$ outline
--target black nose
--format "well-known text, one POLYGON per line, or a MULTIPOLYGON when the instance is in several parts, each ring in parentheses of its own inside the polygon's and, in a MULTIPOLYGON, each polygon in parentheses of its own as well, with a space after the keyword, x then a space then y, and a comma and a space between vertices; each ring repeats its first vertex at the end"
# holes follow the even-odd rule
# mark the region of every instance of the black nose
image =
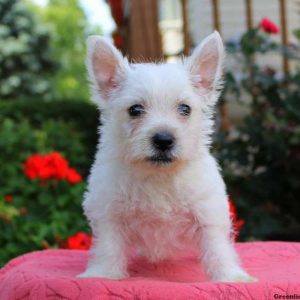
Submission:
POLYGON ((158 132, 160 133, 156 133, 152 138, 152 141, 153 145, 156 149, 161 151, 165 151, 169 150, 173 148, 175 142, 175 138, 171 133, 167 132, 158 132))

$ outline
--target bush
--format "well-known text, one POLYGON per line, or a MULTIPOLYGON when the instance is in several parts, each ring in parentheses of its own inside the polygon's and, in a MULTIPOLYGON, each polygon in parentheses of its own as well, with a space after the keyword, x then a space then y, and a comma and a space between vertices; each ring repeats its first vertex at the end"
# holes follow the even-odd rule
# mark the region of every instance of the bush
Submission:
POLYGON ((283 49, 285 53, 291 54, 290 49, 285 49, 280 45, 275 44, 266 33, 262 32, 258 27, 242 35, 240 42, 234 45, 230 43, 229 48, 236 57, 238 55, 243 76, 241 80, 235 80, 235 72, 228 75, 232 80, 225 91, 223 99, 232 99, 235 91, 239 102, 247 106, 250 112, 240 125, 229 132, 221 132, 216 145, 216 149, 223 167, 226 182, 228 186, 229 192, 236 201, 239 214, 246 221, 241 234, 242 238, 300 240, 299 232, 300 226, 300 205, 298 199, 300 188, 300 77, 299 71, 284 77, 270 67, 263 68, 256 64, 254 55, 283 49), (246 96, 251 98, 250 103, 242 100, 246 96))
POLYGON ((58 68, 56 61, 52 59, 50 44, 50 33, 33 14, 26 5, 25 1, 15 0, 0 0, 0 63, 1 67, 0 72, 0 97, 3 99, 14 99, 26 96, 44 96, 49 93, 50 86, 49 83, 50 74, 53 75, 58 68))
POLYGON ((66 155, 70 161, 80 172, 83 176, 87 175, 95 153, 97 140, 98 117, 99 113, 93 104, 77 101, 63 101, 43 102, 36 100, 26 100, 15 102, 2 102, 0 105, 0 115, 1 129, 4 123, 4 119, 9 118, 16 128, 15 136, 7 137, 14 140, 16 144, 24 143, 30 147, 29 151, 25 148, 26 155, 30 154, 34 151, 39 152, 52 151, 56 150, 66 155), (26 137, 30 131, 29 126, 35 134, 34 141, 26 144, 26 137), (22 129, 21 123, 29 129, 26 133, 24 132, 18 136, 18 131, 22 129), (76 149, 81 148, 81 150, 76 149))
POLYGON ((5 263, 10 258, 26 252, 47 247, 58 247, 59 239, 64 240, 69 236, 79 231, 87 231, 88 227, 82 214, 81 207, 82 198, 85 186, 83 182, 72 184, 64 181, 54 182, 50 184, 40 184, 39 180, 32 181, 24 175, 24 163, 29 156, 35 153, 46 154, 58 150, 69 162, 70 166, 74 167, 85 179, 93 159, 97 137, 97 109, 92 105, 87 103, 58 101, 49 103, 35 101, 0 103, 0 162, 1 166, 0 181, 0 233, 0 265, 5 263))

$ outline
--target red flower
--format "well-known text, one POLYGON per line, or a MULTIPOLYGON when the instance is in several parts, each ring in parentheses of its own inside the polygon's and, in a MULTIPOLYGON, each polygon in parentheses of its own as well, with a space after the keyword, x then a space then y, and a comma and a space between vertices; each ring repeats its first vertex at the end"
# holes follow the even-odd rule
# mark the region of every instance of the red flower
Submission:
POLYGON ((259 25, 261 29, 267 33, 274 34, 276 34, 280 32, 280 30, 277 25, 272 22, 272 21, 267 18, 263 18, 260 23, 259 25))
POLYGON ((12 203, 13 201, 13 196, 11 195, 5 195, 4 198, 7 203, 12 203))
POLYGON ((24 164, 24 169, 25 175, 30 179, 39 179, 43 182, 51 179, 62 180, 66 180, 71 183, 76 183, 82 180, 80 174, 74 169, 69 167, 68 161, 62 157, 62 155, 58 152, 52 152, 52 153, 45 155, 36 154, 32 155, 28 158, 24 164))
POLYGON ((114 44, 117 48, 121 49, 123 45, 123 39, 122 35, 118 32, 114 32, 113 34, 113 38, 114 44))
POLYGON ((74 250, 87 250, 89 249, 91 245, 92 238, 91 236, 87 234, 82 232, 79 232, 69 237, 68 238, 66 242, 67 243, 62 243, 61 242, 60 247, 63 248, 74 250))
POLYGON ((238 219, 238 218, 235 207, 231 199, 229 198, 228 197, 228 201, 229 207, 230 215, 233 225, 233 233, 232 237, 235 241, 237 239, 242 226, 244 225, 245 221, 242 219, 238 219))
POLYGON ((44 156, 45 161, 45 165, 46 169, 48 169, 51 175, 49 176, 57 179, 64 179, 66 176, 69 168, 68 163, 61 155, 61 154, 57 152, 54 152, 44 156))
POLYGON ((79 182, 83 179, 82 178, 78 172, 74 169, 73 168, 69 168, 66 175, 66 179, 69 183, 74 184, 79 182))
POLYGON ((25 174, 28 178, 33 179, 38 178, 43 179, 47 179, 51 176, 50 172, 51 171, 46 168, 45 167, 45 160, 43 156, 38 154, 34 154, 34 155, 29 156, 24 165, 25 170, 25 174))

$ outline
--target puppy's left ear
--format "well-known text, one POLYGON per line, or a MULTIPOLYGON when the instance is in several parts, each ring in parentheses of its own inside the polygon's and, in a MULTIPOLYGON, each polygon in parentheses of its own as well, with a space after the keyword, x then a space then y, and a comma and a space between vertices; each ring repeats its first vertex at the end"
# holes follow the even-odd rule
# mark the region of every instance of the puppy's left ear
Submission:
POLYGON ((218 32, 217 31, 205 38, 202 42, 194 51, 192 55, 188 58, 187 65, 189 71, 192 79, 193 85, 199 92, 209 95, 217 90, 219 85, 222 78, 222 73, 224 57, 224 48, 222 40, 218 32))

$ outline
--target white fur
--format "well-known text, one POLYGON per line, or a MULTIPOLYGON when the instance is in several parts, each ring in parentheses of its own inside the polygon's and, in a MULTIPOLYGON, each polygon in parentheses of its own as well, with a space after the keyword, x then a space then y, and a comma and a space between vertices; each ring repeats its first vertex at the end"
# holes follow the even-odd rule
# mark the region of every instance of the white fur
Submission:
POLYGON ((224 53, 222 42, 219 34, 215 32, 203 41, 190 58, 179 64, 138 64, 130 65, 115 48, 100 37, 89 37, 88 42, 88 50, 87 63, 94 99, 101 109, 102 125, 100 129, 101 137, 95 162, 92 168, 83 206, 93 232, 93 242, 90 260, 86 271, 79 276, 84 277, 97 277, 122 278, 127 276, 127 258, 134 248, 151 261, 156 262, 175 255, 179 251, 192 247, 198 250, 200 260, 209 278, 218 281, 250 281, 254 280, 240 267, 230 236, 231 224, 225 187, 216 162, 209 152, 210 138, 213 124, 212 119, 214 105, 217 100, 224 53), (155 152, 151 144, 151 138, 158 130, 167 130, 176 136, 176 146, 173 152, 175 161, 167 165, 156 165, 144 160, 155 152), (128 107, 138 103, 144 104, 146 112, 141 118, 131 119, 128 113, 128 107), (176 109, 179 103, 186 103, 193 109, 189 117, 181 117, 176 109))

